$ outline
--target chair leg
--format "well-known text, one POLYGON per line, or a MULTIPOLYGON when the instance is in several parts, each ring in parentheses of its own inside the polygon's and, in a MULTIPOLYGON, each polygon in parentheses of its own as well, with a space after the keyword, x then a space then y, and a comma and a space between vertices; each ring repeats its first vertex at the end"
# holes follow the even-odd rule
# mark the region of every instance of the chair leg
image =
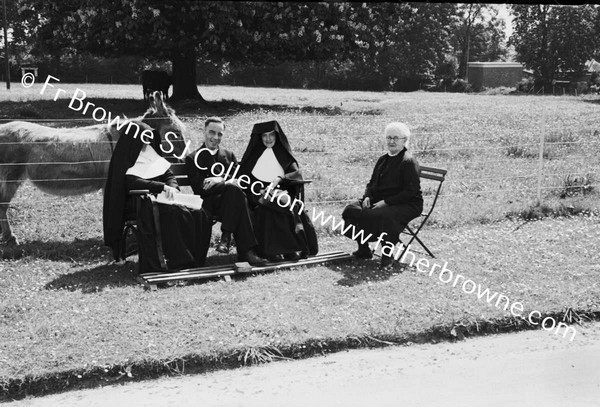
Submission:
POLYGON ((417 235, 420 230, 420 226, 415 233, 408 225, 405 230, 409 231, 404 233, 411 235, 411 238, 403 251, 401 255, 405 254, 404 253, 412 243, 415 239, 432 258, 436 258, 433 254, 417 235))
POLYGON ((126 249, 126 240, 128 232, 131 226, 127 225, 126 225, 123 230, 120 249, 119 258, 118 260, 126 260, 127 256, 126 249))
POLYGON ((433 254, 421 240, 415 235, 414 238, 426 251, 432 258, 436 258, 435 257, 433 254))

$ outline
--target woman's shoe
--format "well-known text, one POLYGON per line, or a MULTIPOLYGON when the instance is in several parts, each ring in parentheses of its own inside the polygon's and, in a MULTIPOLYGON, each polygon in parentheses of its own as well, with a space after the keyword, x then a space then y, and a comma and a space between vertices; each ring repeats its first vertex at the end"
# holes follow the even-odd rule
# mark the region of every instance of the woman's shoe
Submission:
POLYGON ((251 265, 256 265, 258 266, 266 264, 267 260, 257 255, 253 250, 250 250, 245 253, 240 255, 238 255, 238 261, 243 262, 247 262, 251 265))
POLYGON ((218 253, 228 254, 230 250, 231 242, 231 233, 229 232, 223 231, 220 240, 215 249, 218 253))
POLYGON ((284 260, 284 256, 283 256, 280 254, 275 254, 277 255, 272 255, 267 257, 267 258, 269 261, 270 262, 280 262, 284 260))
POLYGON ((352 254, 353 256, 358 258, 361 259, 371 259, 372 257, 373 256, 368 244, 359 244, 359 246, 358 250, 354 251, 352 254))
POLYGON ((296 252, 291 252, 293 253, 288 253, 283 255, 284 259, 289 261, 293 261, 300 260, 301 256, 296 252))

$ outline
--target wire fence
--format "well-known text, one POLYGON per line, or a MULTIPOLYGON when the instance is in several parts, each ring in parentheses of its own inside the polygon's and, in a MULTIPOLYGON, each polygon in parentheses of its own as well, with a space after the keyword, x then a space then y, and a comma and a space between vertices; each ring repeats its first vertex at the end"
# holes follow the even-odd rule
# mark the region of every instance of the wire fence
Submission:
MULTIPOLYGON (((511 126, 520 125, 520 129, 505 127, 498 131, 503 119, 492 113, 479 115, 489 121, 482 128, 457 130, 450 127, 446 130, 435 129, 436 123, 443 123, 455 114, 410 113, 406 120, 417 122, 424 117, 432 119, 424 130, 415 124, 410 149, 421 165, 448 169, 448 175, 440 196, 449 199, 478 196, 500 199, 504 196, 517 196, 542 202, 544 193, 566 194, 589 193, 597 189, 600 176, 600 133, 591 126, 573 125, 557 119, 556 113, 541 109, 537 120, 512 118, 511 126)), ((345 203, 359 197, 368 181, 376 159, 386 151, 383 140, 366 130, 344 124, 358 121, 369 128, 375 123, 384 123, 397 119, 388 115, 327 115, 328 114, 284 114, 282 120, 290 130, 286 132, 306 178, 314 180, 307 188, 307 201, 314 204, 329 205, 345 203), (306 123, 307 117, 314 117, 335 121, 330 127, 325 123, 306 123), (305 129, 299 130, 293 124, 297 121, 312 126, 313 134, 307 135, 305 129)), ((0 185, 24 182, 22 177, 10 176, 16 168, 26 167, 29 181, 36 183, 72 183, 74 187, 87 181, 96 184, 105 180, 101 175, 87 176, 90 167, 102 167, 105 172, 111 157, 83 159, 81 154, 72 161, 52 150, 59 145, 71 145, 89 149, 95 144, 104 145, 111 141, 86 142, 79 144, 73 141, 48 140, 3 141, 0 136, 0 151, 4 150, 0 164, 0 185), (44 149, 46 159, 29 161, 17 160, 12 163, 6 149, 27 145, 44 149)), ((229 135, 223 144, 235 151, 243 151, 248 139, 246 131, 248 119, 265 120, 265 113, 250 113, 228 127, 229 135)), ((88 118, 72 119, 27 119, 27 121, 50 123, 85 122, 98 123, 88 118)), ((205 118, 196 116, 177 116, 185 122, 202 124, 205 118)), ((200 136, 199 132, 194 143, 198 147, 200 136)), ((432 190, 424 185, 425 195, 432 190)))

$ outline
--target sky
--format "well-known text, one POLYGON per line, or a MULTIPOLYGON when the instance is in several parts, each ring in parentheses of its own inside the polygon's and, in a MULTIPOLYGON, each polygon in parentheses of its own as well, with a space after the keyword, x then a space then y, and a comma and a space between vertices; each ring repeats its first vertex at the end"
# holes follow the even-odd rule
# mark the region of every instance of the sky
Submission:
POLYGON ((512 33, 512 18, 509 13, 507 4, 500 4, 499 11, 499 17, 503 18, 505 20, 506 24, 506 33, 508 39, 512 33))

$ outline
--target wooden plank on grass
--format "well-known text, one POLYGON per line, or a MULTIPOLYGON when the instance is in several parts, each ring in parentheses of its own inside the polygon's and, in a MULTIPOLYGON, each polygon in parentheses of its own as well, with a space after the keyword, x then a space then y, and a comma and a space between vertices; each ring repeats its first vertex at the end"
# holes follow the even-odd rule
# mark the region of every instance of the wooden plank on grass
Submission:
POLYGON ((220 277, 225 278, 226 282, 230 280, 232 275, 237 274, 256 273, 316 264, 347 259, 352 258, 352 255, 339 251, 335 251, 312 256, 306 259, 302 259, 294 261, 288 261, 276 263, 267 263, 263 266, 251 266, 246 263, 236 263, 233 265, 211 266, 192 269, 188 269, 171 273, 164 273, 156 272, 143 274, 139 276, 138 280, 147 287, 151 289, 156 289, 156 285, 159 283, 220 277))
POLYGON ((278 263, 268 263, 263 266, 255 266, 248 270, 237 270, 238 273, 251 273, 271 271, 301 266, 312 265, 333 261, 337 261, 352 258, 351 254, 346 253, 339 251, 321 254, 304 259, 293 261, 289 261, 278 263))

